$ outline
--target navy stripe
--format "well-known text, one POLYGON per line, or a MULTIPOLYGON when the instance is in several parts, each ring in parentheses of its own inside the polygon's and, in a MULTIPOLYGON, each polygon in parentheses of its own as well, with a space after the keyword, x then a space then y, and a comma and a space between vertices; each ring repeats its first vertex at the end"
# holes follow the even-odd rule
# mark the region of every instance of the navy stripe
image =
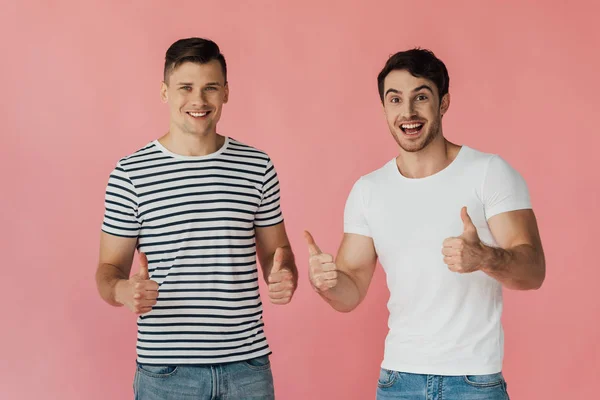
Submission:
MULTIPOLYGON (((158 216, 152 218, 148 218, 143 221, 146 223, 148 223, 163 219, 166 219, 178 216, 190 214, 199 214, 215 212, 226 212, 246 214, 253 215, 256 211, 249 210, 230 208, 202 208, 196 209, 176 212, 169 214, 162 214, 158 216)), ((215 218, 215 220, 221 220, 221 218, 215 218)), ((245 220, 245 222, 251 222, 251 220, 245 220)), ((186 220, 180 222, 190 222, 186 220)))
MULTIPOLYGON (((123 166, 130 167, 130 166, 139 164, 144 163, 148 163, 156 161, 172 159, 172 157, 168 156, 162 156, 158 157, 152 158, 147 158, 139 160, 135 160, 130 162, 126 162, 122 163, 123 166)), ((155 152, 144 154, 148 156, 155 154, 162 154, 161 150, 156 152, 155 152)), ((126 168, 129 170, 134 170, 131 168, 126 168)))
POLYGON ((249 292, 258 290, 258 285, 250 288, 234 289, 229 289, 207 288, 181 289, 160 289, 160 292, 171 293, 178 293, 201 292, 207 292, 230 293, 236 293, 249 292))
POLYGON ((262 314, 262 311, 259 311, 251 314, 235 315, 226 315, 222 314, 218 315, 210 314, 180 314, 158 315, 141 315, 140 318, 144 320, 154 319, 175 318, 204 318, 227 319, 242 319, 254 317, 262 314))
POLYGON ((185 284, 233 284, 231 283, 239 284, 252 283, 258 281, 258 277, 255 278, 243 280, 189 280, 171 281, 167 281, 163 282, 163 286, 170 284, 176 284, 180 285, 185 284))
MULTIPOLYGON (((157 202, 163 202, 169 200, 180 199, 183 197, 196 196, 219 195, 221 196, 226 195, 233 195, 241 197, 252 197, 260 200, 261 196, 254 194, 248 194, 236 192, 218 191, 191 193, 183 195, 177 195, 154 199, 154 200, 143 202, 139 204, 140 208, 149 204, 157 202)), ((150 209, 139 214, 141 217, 149 212, 151 212, 172 207, 179 207, 187 205, 216 203, 221 202, 229 202, 239 204, 244 204, 252 206, 258 206, 256 202, 245 201, 232 199, 223 197, 224 198, 209 200, 202 200, 186 202, 176 202, 163 206, 150 209)))
MULTIPOLYGON (((262 342, 267 340, 264 337, 262 338, 253 340, 250 344, 246 342, 244 343, 233 346, 224 346, 212 348, 204 348, 182 347, 166 347, 160 348, 160 350, 167 351, 187 351, 185 352, 192 351, 215 351, 230 350, 237 349, 249 346, 253 344, 262 342)), ((157 348, 140 346, 138 344, 137 349, 142 350, 157 350, 157 348)))
POLYGON ((128 238, 137 238, 137 235, 128 235, 118 234, 113 232, 109 232, 103 228, 101 230, 106 233, 110 235, 119 237, 128 238))
MULTIPOLYGON (((157 172, 149 173, 141 175, 137 175, 131 176, 131 180, 138 180, 172 174, 176 174, 188 172, 199 172, 213 170, 233 172, 237 172, 241 174, 247 174, 260 176, 264 174, 254 171, 248 169, 242 170, 244 169, 231 168, 220 166, 213 166, 201 167, 181 168, 157 172)), ((194 177, 201 176, 206 176, 203 174, 186 174, 194 177)), ((147 168, 141 168, 144 169, 149 169, 147 168)))
POLYGON ((135 192, 130 189, 110 182, 106 185, 109 187, 111 187, 119 189, 125 191, 129 193, 133 196, 135 197, 136 196, 135 192))
POLYGON ((252 243, 247 245, 224 245, 202 246, 193 246, 176 248, 167 250, 149 251, 145 252, 146 255, 162 254, 182 251, 197 250, 225 249, 240 249, 253 248, 256 246, 252 243))
POLYGON ((192 241, 203 241, 208 240, 212 241, 221 240, 253 240, 255 236, 253 232, 253 234, 246 236, 220 236, 198 237, 191 237, 167 241, 156 242, 140 244, 140 248, 148 247, 152 246, 156 246, 156 247, 170 244, 181 243, 192 241))
MULTIPOLYGON (((135 218, 135 215, 132 213, 128 213, 121 211, 120 211, 106 207, 106 212, 109 212, 118 214, 128 216, 135 218)), ((110 202, 113 204, 120 205, 120 204, 114 202, 110 202)))
MULTIPOLYGON (((252 219, 248 219, 227 217, 218 217, 216 218, 200 218, 174 222, 158 225, 151 226, 143 225, 144 229, 161 229, 169 227, 174 226, 185 224, 189 225, 193 223, 218 222, 222 222, 226 221, 235 222, 252 223, 253 221, 252 219)), ((223 226, 221 229, 225 229, 223 226)))
MULTIPOLYGON (((183 326, 198 327, 202 326, 207 327, 214 327, 218 328, 233 327, 237 327, 242 325, 251 324, 257 324, 247 329, 253 329, 260 326, 264 326, 264 322, 261 320, 251 320, 243 322, 221 323, 211 323, 207 322, 197 323, 192 322, 164 323, 165 322, 148 323, 138 322, 138 327, 178 327, 183 326)), ((208 331, 201 331, 204 334, 212 334, 212 332, 208 331)), ((153 334, 157 332, 148 332, 148 334, 152 333, 153 334)), ((194 333, 199 333, 200 331, 194 331, 194 333)), ((226 332, 221 333, 228 333, 228 331, 224 331, 226 332)))
POLYGON ((118 227, 104 222, 103 225, 109 228, 112 228, 116 230, 127 231, 138 231, 139 229, 139 227, 134 228, 118 227))
POLYGON ((281 216, 283 214, 280 212, 276 215, 271 217, 263 218, 255 218, 255 222, 266 221, 275 219, 281 216))
POLYGON ((105 202, 106 204, 110 204, 115 205, 121 207, 128 208, 128 209, 132 210, 135 208, 133 208, 129 205, 125 205, 121 203, 116 202, 111 200, 106 199, 105 202))
POLYGON ((256 300, 260 298, 260 294, 255 296, 243 297, 234 298, 230 298, 206 297, 170 297, 164 298, 166 297, 160 297, 160 302, 169 301, 212 301, 210 300, 219 301, 245 301, 256 300))
MULTIPOLYGON (((257 261, 249 261, 251 262, 237 263, 230 262, 222 263, 203 263, 196 266, 204 268, 215 267, 224 267, 229 268, 241 266, 246 266, 255 265, 257 261)), ((148 272, 152 272, 156 270, 168 270, 176 268, 184 268, 195 267, 195 265, 185 264, 181 265, 177 265, 162 267, 150 268, 148 272)))
MULTIPOLYGON (((208 174, 210 175, 192 176, 181 176, 168 179, 164 179, 160 181, 153 181, 148 183, 142 184, 137 184, 136 187, 141 188, 160 185, 168 183, 189 180, 205 179, 212 178, 223 179, 236 180, 255 183, 260 185, 262 182, 248 178, 244 177, 240 177, 231 175, 208 174)), ((218 184, 214 182, 211 184, 215 185, 218 184)))
POLYGON ((253 309, 260 307, 262 304, 260 301, 259 303, 252 305, 239 306, 235 307, 217 306, 198 306, 182 305, 166 306, 156 305, 152 307, 152 310, 165 310, 174 309, 172 310, 179 309, 177 310, 186 309, 190 309, 213 310, 220 310, 235 311, 253 309))
POLYGON ((168 339, 164 340, 156 339, 148 339, 138 338, 138 342, 147 343, 221 343, 226 342, 245 341, 253 337, 265 333, 261 328, 260 330, 249 335, 244 336, 239 338, 215 339, 168 339))
MULTIPOLYGON (((109 196, 120 198, 125 200, 135 206, 137 206, 136 202, 127 197, 107 190, 106 194, 107 198, 109 196)), ((117 203, 111 203, 114 204, 119 204, 117 203)))
POLYGON ((243 231, 254 231, 253 227, 247 227, 225 226, 219 226, 215 227, 197 228, 176 231, 172 231, 167 233, 153 234, 140 234, 139 239, 153 237, 170 236, 187 233, 195 232, 218 231, 228 230, 243 231))
MULTIPOLYGON (((223 186, 241 188, 257 191, 257 188, 254 186, 237 184, 225 182, 209 182, 207 183, 191 184, 187 185, 175 186, 163 189, 159 189, 142 193, 139 193, 139 197, 151 196, 160 193, 177 190, 188 189, 210 186, 223 186)), ((240 195, 253 196, 251 193, 240 193, 240 195)), ((196 195, 199 193, 193 193, 190 195, 196 195)), ((177 195, 173 197, 181 196, 177 195)), ((261 196, 255 196, 259 198, 261 196)))
MULTIPOLYGON (((260 324, 251 326, 251 327, 242 330, 232 331, 176 331, 143 331, 138 329, 138 334, 149 335, 212 335, 233 335, 237 334, 244 333, 258 329, 265 325, 261 322, 260 324)), ((153 326, 150 324, 144 324, 144 326, 153 326)), ((159 326, 164 326, 163 324, 159 326)))
MULTIPOLYGON (((248 167, 252 167, 263 168, 265 165, 252 163, 247 161, 232 160, 226 159, 215 159, 215 158, 196 160, 175 160, 169 157, 162 157, 161 159, 169 160, 171 161, 160 164, 156 164, 145 166, 138 167, 134 168, 128 168, 128 172, 136 172, 142 170, 147 170, 155 168, 161 168, 184 165, 190 165, 210 163, 236 164, 248 167)), ((154 161, 155 159, 148 161, 154 161)))

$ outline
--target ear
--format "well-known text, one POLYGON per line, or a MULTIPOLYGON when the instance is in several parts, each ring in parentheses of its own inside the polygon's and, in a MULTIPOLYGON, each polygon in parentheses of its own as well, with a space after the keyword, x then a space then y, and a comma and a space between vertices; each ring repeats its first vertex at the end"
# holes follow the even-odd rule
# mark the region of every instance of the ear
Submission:
POLYGON ((225 83, 224 90, 224 98, 223 103, 227 103, 229 98, 229 87, 228 83, 225 83))
POLYGON ((163 81, 161 84, 160 94, 161 100, 163 103, 167 103, 168 101, 168 88, 167 84, 163 81))
POLYGON ((451 94, 447 93, 442 97, 441 101, 440 108, 441 117, 442 116, 448 111, 450 104, 450 95, 451 94))

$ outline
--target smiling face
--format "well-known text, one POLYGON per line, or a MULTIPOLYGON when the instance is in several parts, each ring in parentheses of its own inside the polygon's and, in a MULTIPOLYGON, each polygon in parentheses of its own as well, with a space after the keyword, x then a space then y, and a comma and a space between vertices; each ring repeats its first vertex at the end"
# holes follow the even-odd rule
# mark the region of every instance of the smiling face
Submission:
POLYGON ((170 106, 170 132, 179 133, 201 136, 216 134, 216 127, 221 115, 223 106, 228 100, 229 89, 224 76, 221 64, 216 59, 206 63, 185 62, 173 70, 162 84, 161 89, 161 99, 170 106))
POLYGON ((435 84, 426 78, 416 77, 406 70, 392 70, 385 78, 383 103, 384 111, 389 128, 392 135, 400 147, 407 152, 416 152, 421 151, 437 138, 441 136, 442 129, 441 124, 441 117, 447 110, 449 106, 449 94, 444 95, 440 103, 438 90, 435 84))

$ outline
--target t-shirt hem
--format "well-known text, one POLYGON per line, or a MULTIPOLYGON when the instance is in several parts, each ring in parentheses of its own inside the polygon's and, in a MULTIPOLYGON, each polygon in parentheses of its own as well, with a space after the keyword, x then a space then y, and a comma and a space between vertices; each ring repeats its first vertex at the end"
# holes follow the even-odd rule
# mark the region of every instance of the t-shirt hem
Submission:
POLYGON ((502 364, 474 365, 469 365, 457 367, 455 364, 451 365, 415 365, 389 362, 384 360, 381 365, 382 368, 393 371, 408 373, 432 375, 449 376, 480 375, 485 375, 498 373, 502 371, 502 364))
POLYGON ((486 212, 486 219, 490 220, 489 219, 494 216, 506 212, 515 211, 519 210, 532 209, 532 206, 530 202, 518 202, 520 203, 502 204, 501 206, 495 207, 486 212))
POLYGON ((368 229, 360 227, 354 226, 344 226, 344 233, 355 234, 363 235, 364 236, 371 237, 371 235, 368 229))
POLYGON ((212 360, 194 359, 193 358, 185 361, 178 360, 177 362, 170 361, 163 359, 158 359, 154 362, 149 362, 148 358, 141 357, 138 355, 135 362, 140 365, 186 365, 190 366, 197 365, 214 365, 245 361, 259 357, 272 354, 271 348, 268 348, 260 351, 242 355, 221 358, 217 357, 215 358, 219 361, 212 360), (145 361, 140 361, 141 358, 145 361))

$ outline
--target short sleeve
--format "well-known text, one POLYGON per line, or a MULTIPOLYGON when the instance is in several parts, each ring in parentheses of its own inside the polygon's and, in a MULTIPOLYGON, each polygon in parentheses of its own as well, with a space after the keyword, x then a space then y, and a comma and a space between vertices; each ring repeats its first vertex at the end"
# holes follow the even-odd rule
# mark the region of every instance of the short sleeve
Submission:
POLYGON ((255 219, 254 223, 256 227, 266 227, 278 224, 283 221, 283 217, 280 205, 280 188, 277 173, 271 160, 269 159, 267 163, 263 178, 261 202, 255 214, 255 219))
POLYGON ((365 236, 371 237, 371 233, 366 219, 363 189, 364 191, 364 182, 361 177, 354 185, 347 199, 344 212, 344 232, 346 233, 359 234, 365 236))
POLYGON ((109 176, 105 197, 105 210, 102 231, 112 235, 124 237, 138 237, 141 226, 139 219, 137 218, 138 212, 137 213, 138 204, 136 190, 127 173, 119 163, 109 176))
POLYGON ((482 190, 486 219, 490 218, 501 213, 524 209, 530 209, 531 205, 529 193, 527 185, 522 176, 504 160, 500 157, 496 155, 491 158, 487 168, 482 190))

